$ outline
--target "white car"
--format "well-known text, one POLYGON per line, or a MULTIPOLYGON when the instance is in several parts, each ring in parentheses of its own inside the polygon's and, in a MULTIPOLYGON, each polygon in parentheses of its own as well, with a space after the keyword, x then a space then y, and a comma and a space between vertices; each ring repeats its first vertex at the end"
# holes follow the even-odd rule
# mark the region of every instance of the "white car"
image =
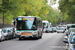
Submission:
POLYGON ((53 28, 47 28, 46 32, 53 32, 53 28))
POLYGON ((66 47, 68 48, 65 49, 70 50, 75 50, 75 32, 73 35, 72 33, 70 40, 68 41, 63 41, 66 43, 66 47))
POLYGON ((12 39, 12 33, 9 29, 5 28, 2 28, 2 30, 4 34, 4 36, 6 40, 11 39, 12 39))
POLYGON ((67 41, 69 41, 70 37, 72 36, 75 31, 75 28, 69 28, 68 32, 66 33, 65 34, 63 42, 64 41, 66 40, 67 41), (66 37, 66 38, 65 39, 65 37, 66 37))
POLYGON ((2 42, 2 40, 5 40, 4 36, 4 32, 3 34, 2 29, 0 29, 0 42, 2 42))
POLYGON ((75 28, 75 24, 68 24, 67 23, 66 28, 65 34, 67 34, 69 30, 69 28, 75 28))
POLYGON ((56 27, 51 27, 53 28, 53 32, 56 32, 56 27))
POLYGON ((68 32, 67 31, 67 35, 68 39, 67 37, 68 41, 70 41, 70 40, 73 35, 74 33, 75 35, 75 28, 70 28, 68 32))
POLYGON ((57 30, 57 33, 64 33, 65 31, 66 30, 62 27, 58 27, 60 28, 57 28, 56 32, 57 30))
POLYGON ((66 35, 64 36, 64 40, 62 41, 68 41, 68 43, 71 39, 73 35, 74 33, 75 35, 75 28, 70 28, 66 35))
POLYGON ((75 33, 69 42, 68 43, 68 47, 69 45, 68 50, 75 50, 75 33))

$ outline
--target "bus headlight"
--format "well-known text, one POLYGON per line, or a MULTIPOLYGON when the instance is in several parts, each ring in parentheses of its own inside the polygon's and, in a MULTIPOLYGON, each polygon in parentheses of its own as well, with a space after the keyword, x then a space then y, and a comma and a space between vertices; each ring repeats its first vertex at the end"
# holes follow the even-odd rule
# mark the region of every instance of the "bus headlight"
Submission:
POLYGON ((17 32, 18 35, 22 34, 20 33, 22 32, 17 32))
POLYGON ((37 34, 37 32, 34 32, 34 34, 37 34))

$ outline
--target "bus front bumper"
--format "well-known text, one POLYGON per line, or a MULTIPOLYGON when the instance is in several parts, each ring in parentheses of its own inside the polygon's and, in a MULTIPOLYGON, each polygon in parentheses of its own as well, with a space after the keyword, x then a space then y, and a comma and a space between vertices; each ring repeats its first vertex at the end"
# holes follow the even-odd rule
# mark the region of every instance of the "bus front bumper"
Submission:
POLYGON ((31 38, 37 37, 37 34, 35 34, 31 36, 25 36, 17 35, 17 38, 26 38, 33 37, 31 38))

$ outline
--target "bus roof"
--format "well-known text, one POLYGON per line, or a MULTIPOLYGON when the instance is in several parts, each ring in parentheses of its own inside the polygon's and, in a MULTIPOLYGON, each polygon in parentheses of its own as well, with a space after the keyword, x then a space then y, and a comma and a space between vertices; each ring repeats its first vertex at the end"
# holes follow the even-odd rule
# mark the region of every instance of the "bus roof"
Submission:
POLYGON ((18 16, 17 18, 21 17, 21 18, 25 17, 34 18, 38 18, 42 20, 42 18, 34 16, 18 16))
POLYGON ((48 21, 44 20, 44 21, 41 22, 45 23, 50 23, 48 21))

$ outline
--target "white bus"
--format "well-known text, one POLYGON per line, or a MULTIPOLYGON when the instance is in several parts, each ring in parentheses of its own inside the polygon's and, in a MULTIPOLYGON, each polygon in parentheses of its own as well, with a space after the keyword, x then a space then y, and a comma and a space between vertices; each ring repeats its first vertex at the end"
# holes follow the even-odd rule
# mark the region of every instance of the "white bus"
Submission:
POLYGON ((42 19, 38 17, 34 16, 19 16, 21 17, 17 17, 16 22, 17 20, 17 26, 16 24, 17 32, 17 36, 19 39, 20 40, 23 38, 31 37, 36 38, 42 38, 42 19))
POLYGON ((46 32, 47 28, 50 28, 50 23, 47 21, 42 21, 43 27, 43 32, 46 32))

